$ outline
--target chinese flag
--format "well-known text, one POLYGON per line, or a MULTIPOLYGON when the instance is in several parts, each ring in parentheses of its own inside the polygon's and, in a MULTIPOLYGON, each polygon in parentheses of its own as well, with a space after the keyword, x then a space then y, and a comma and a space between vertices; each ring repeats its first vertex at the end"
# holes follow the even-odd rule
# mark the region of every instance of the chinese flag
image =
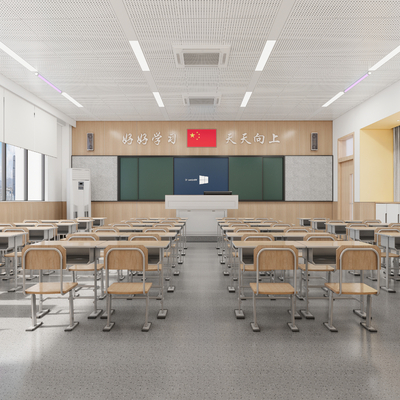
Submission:
POLYGON ((187 147, 216 147, 216 129, 187 129, 187 147))

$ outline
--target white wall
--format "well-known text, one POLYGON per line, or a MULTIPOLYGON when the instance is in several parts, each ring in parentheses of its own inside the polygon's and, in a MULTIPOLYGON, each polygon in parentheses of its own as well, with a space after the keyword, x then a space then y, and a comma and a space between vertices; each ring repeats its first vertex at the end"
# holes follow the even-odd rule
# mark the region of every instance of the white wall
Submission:
POLYGON ((400 80, 394 84, 379 93, 340 117, 333 121, 333 145, 334 167, 334 201, 338 201, 337 156, 337 142, 339 138, 354 132, 354 184, 355 188, 354 197, 354 201, 360 201, 360 130, 367 126, 390 116, 400 111, 400 80))

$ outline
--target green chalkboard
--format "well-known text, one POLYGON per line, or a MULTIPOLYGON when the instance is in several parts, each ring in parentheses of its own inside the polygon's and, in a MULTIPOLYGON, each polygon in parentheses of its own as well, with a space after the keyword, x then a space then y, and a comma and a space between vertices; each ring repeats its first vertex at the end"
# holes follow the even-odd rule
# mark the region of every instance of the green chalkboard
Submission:
POLYGON ((268 201, 284 201, 284 192, 283 169, 283 157, 263 157, 263 200, 268 201))
POLYGON ((166 195, 173 195, 173 157, 139 157, 139 200, 164 200, 166 195))
POLYGON ((262 157, 229 157, 229 189, 233 195, 239 195, 239 201, 250 200, 262 200, 262 157))
POLYGON ((119 200, 124 201, 131 201, 138 200, 138 157, 120 157, 119 160, 119 200))

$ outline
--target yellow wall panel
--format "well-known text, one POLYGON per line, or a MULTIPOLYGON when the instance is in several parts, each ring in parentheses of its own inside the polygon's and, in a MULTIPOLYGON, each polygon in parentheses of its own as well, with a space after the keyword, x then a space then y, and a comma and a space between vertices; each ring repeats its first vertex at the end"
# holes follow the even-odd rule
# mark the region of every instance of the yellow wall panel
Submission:
POLYGON ((393 202, 393 133, 391 129, 389 130, 360 130, 360 202, 393 202))

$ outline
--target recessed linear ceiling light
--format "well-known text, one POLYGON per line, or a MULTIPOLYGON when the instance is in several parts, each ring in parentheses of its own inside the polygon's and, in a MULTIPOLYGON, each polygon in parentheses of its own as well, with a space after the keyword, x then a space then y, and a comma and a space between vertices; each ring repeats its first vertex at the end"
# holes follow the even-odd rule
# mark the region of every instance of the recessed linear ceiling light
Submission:
POLYGON ((400 46, 398 46, 398 47, 384 57, 373 66, 368 70, 370 71, 374 71, 376 70, 392 58, 400 52, 400 46))
POLYGON ((246 107, 247 104, 252 94, 252 92, 246 92, 244 97, 243 99, 240 107, 246 107))
POLYGON ((137 41, 129 41, 130 44, 141 67, 142 71, 149 71, 149 68, 141 48, 139 42, 137 41))
POLYGON ((63 92, 55 86, 45 78, 41 75, 39 73, 35 73, 35 75, 50 86, 59 93, 61 94, 63 92))
POLYGON ((33 72, 37 72, 37 70, 19 56, 9 48, 1 42, 0 43, 0 49, 1 49, 6 53, 13 58, 22 65, 30 71, 33 72))
POLYGON ((344 95, 344 92, 340 92, 333 97, 327 102, 321 107, 327 107, 343 95, 344 95))
POLYGON ((70 96, 66 93, 65 92, 61 92, 62 95, 78 107, 83 107, 83 106, 70 96))
POLYGON ((257 65, 255 71, 262 71, 271 53, 276 42, 276 40, 267 40, 267 41, 264 48, 257 65))
POLYGON ((344 93, 346 93, 355 86, 370 75, 371 75, 371 72, 369 72, 367 73, 360 78, 350 86, 346 89, 345 88, 344 93))
POLYGON ((159 107, 164 107, 164 105, 160 95, 159 92, 153 92, 153 94, 156 100, 159 107))

